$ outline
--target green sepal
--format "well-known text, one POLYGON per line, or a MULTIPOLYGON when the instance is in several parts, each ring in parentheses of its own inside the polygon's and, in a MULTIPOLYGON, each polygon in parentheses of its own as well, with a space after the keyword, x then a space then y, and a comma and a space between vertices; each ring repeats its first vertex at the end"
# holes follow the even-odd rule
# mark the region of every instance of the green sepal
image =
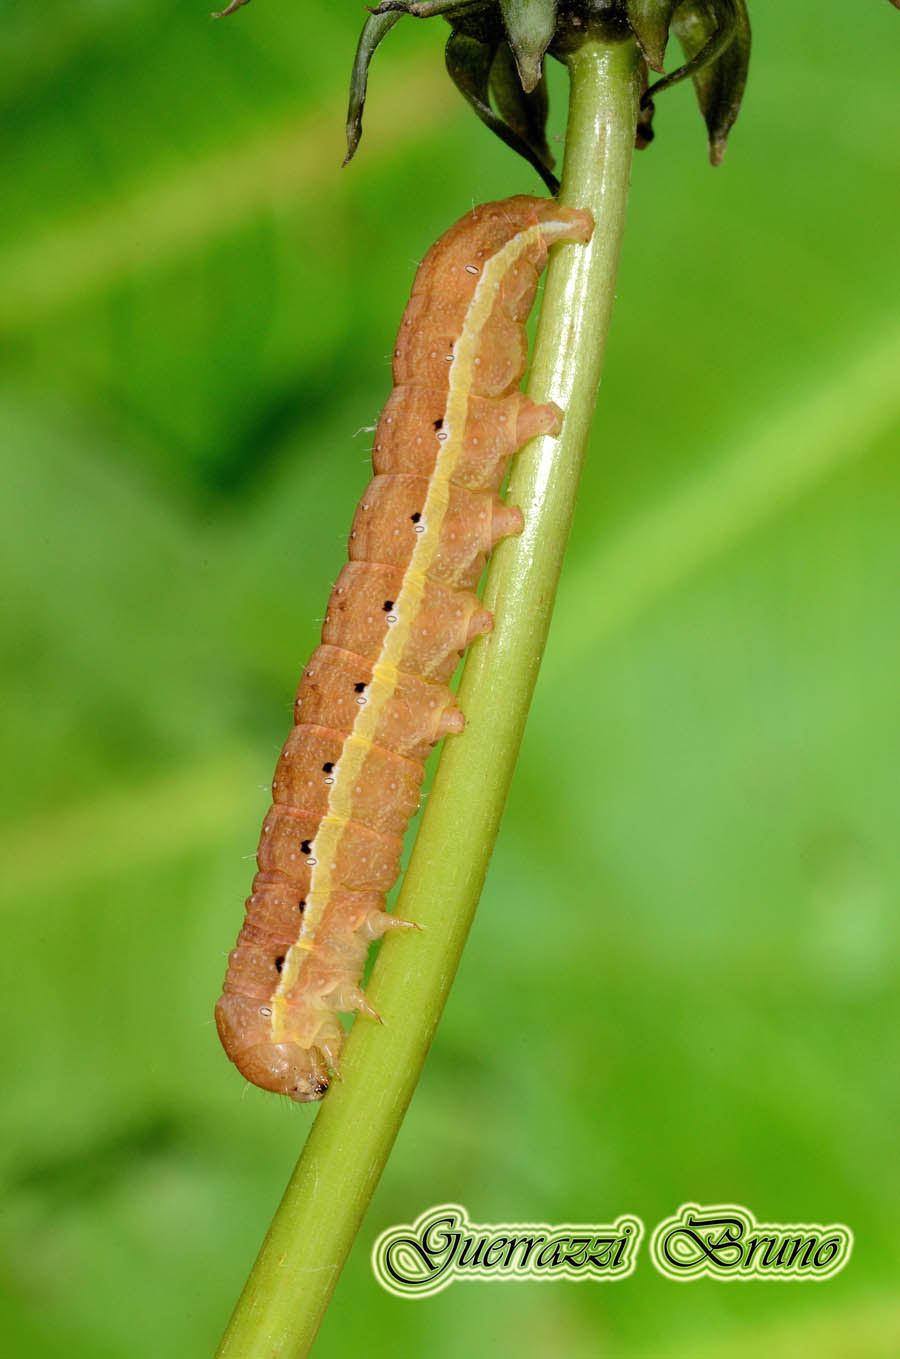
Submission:
POLYGON ((646 106, 663 90, 689 77, 693 78, 699 104, 708 129, 710 160, 713 165, 719 165, 723 158, 728 135, 738 115, 746 83, 751 41, 750 25, 745 0, 682 0, 672 11, 671 28, 678 37, 687 59, 683 65, 649 87, 642 96, 642 106, 646 106))
POLYGON ((697 63, 691 71, 700 108, 708 129, 710 162, 714 167, 722 163, 729 133, 739 113, 747 79, 751 42, 750 23, 745 0, 693 0, 679 6, 674 15, 672 26, 688 59, 687 67, 697 63), (718 41, 726 31, 730 35, 724 42, 718 41))
POLYGON ((558 191, 559 183, 535 149, 495 113, 489 102, 490 75, 498 46, 479 40, 461 32, 455 32, 450 35, 445 51, 447 70, 457 87, 480 118, 502 141, 528 161, 538 173, 553 194, 558 191))
POLYGON ((498 46, 490 72, 490 88, 497 110, 507 126, 529 146, 549 170, 555 163, 546 138, 546 126, 549 109, 549 102, 546 79, 543 75, 535 88, 527 93, 523 90, 514 57, 508 43, 502 41, 498 46))
POLYGON ((510 47, 514 56, 524 92, 529 93, 537 87, 542 75, 544 55, 554 35, 556 24, 557 0, 500 0, 500 7, 510 47))
POLYGON ((664 56, 668 39, 672 14, 680 0, 627 0, 627 14, 629 25, 634 33, 643 54, 650 68, 660 73, 664 71, 664 56))
POLYGON ((362 130, 362 117, 366 96, 369 64, 376 49, 387 33, 402 16, 402 10, 370 14, 363 28, 356 51, 351 77, 349 102, 346 127, 347 152, 343 165, 347 164, 353 156, 359 144, 362 130))
POLYGON ((649 87, 642 96, 642 102, 649 102, 654 96, 689 77, 694 77, 703 67, 716 60, 733 39, 735 30, 735 0, 682 0, 673 15, 671 26, 677 34, 687 59, 685 63, 649 87))

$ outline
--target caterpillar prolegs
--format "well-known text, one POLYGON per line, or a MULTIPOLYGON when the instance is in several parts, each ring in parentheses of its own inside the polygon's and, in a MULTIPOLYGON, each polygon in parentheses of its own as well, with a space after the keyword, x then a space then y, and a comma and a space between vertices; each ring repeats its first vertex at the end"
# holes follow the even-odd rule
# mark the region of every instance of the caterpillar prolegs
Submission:
POLYGON ((215 1016, 226 1053, 250 1082, 302 1102, 322 1098, 336 1069, 344 1033, 336 1013, 370 1009, 359 984, 370 941, 405 923, 384 912, 385 896, 398 875, 403 832, 418 806, 424 761, 435 742, 464 728, 464 717, 447 685, 467 644, 493 625, 474 590, 494 542, 522 530, 522 511, 503 502, 498 493, 512 455, 534 435, 558 432, 562 413, 553 404, 537 405, 518 390, 528 360, 525 327, 550 244, 560 240, 587 242, 594 226, 588 214, 539 198, 518 196, 467 212, 429 251, 417 272, 393 354, 393 387, 375 432, 372 479, 358 507, 351 529, 348 561, 331 592, 320 644, 303 672, 296 700, 295 723, 277 764, 257 855, 258 869, 215 1016))

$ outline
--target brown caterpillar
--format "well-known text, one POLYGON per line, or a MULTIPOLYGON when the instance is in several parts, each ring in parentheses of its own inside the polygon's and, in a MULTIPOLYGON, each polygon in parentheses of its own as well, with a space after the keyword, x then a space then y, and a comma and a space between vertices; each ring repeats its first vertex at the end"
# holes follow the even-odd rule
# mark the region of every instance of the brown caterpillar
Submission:
POLYGON ((302 1102, 319 1099, 327 1090, 345 1035, 336 1013, 370 1009, 359 984, 369 943, 392 927, 410 924, 384 912, 385 895, 398 875, 403 833, 419 802, 424 761, 435 742, 465 725, 448 682, 466 645, 493 625, 474 590, 494 542, 522 530, 522 513, 497 495, 513 453, 536 434, 558 432, 562 413, 555 405, 536 405, 517 389, 528 361, 525 327, 551 242, 589 240, 594 223, 586 213, 544 199, 520 196, 473 209, 432 247, 417 272, 393 355, 394 386, 377 426, 373 456, 374 475, 357 509, 350 537, 348 561, 331 593, 320 644, 304 671, 296 699, 295 724, 277 764, 245 918, 216 1009, 217 1026, 226 1053, 250 1082, 302 1102))

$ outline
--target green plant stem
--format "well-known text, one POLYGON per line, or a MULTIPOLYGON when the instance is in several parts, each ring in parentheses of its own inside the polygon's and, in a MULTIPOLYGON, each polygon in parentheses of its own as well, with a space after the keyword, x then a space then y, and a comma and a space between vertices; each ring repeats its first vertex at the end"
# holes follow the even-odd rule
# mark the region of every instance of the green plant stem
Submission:
POLYGON ((499 545, 489 568, 484 600, 496 612, 494 633, 473 645, 460 686, 460 704, 467 717, 466 732, 446 742, 395 911, 422 926, 386 939, 369 984, 367 997, 385 1021, 382 1027, 362 1017, 354 1024, 342 1061, 343 1081, 335 1083, 323 1104, 217 1354, 232 1359, 294 1359, 307 1354, 412 1096, 462 952, 493 849, 544 647, 599 383, 625 217, 639 93, 637 52, 633 40, 592 37, 569 56, 571 91, 561 201, 591 211, 597 225, 589 246, 560 244, 551 255, 528 392, 537 401, 555 400, 566 413, 560 437, 536 439, 518 455, 508 498, 525 509, 525 532, 499 545))

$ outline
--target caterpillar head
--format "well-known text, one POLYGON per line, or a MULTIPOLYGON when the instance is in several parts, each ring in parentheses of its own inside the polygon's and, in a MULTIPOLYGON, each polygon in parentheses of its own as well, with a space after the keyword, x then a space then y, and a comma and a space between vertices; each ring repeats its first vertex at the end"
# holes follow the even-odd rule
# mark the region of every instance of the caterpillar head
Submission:
POLYGON ((285 1095, 298 1102, 311 1102, 322 1098, 330 1086, 344 1033, 336 1017, 328 1011, 321 1012, 313 1029, 303 1036, 309 1040, 305 1043, 297 1041, 298 1034, 276 1041, 272 1031, 272 1004, 261 1005, 259 999, 225 991, 216 1005, 215 1018, 220 1037, 228 1055, 248 1081, 266 1090, 285 1095))
POLYGON ((312 1102, 322 1098, 330 1086, 331 1076, 324 1056, 317 1047, 303 1048, 295 1043, 261 1042, 236 1054, 234 1061, 246 1079, 266 1090, 286 1095, 297 1102, 312 1102))

